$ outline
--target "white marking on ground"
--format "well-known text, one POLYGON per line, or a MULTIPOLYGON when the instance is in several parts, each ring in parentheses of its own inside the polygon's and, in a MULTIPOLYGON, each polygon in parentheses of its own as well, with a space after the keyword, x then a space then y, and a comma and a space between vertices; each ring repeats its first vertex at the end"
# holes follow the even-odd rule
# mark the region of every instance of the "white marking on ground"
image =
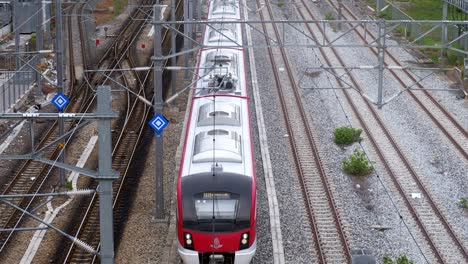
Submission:
MULTIPOLYGON (((257 120, 262 158, 266 185, 267 195, 269 206, 270 222, 273 250, 274 264, 281 264, 285 263, 284 253, 280 221, 280 216, 274 180, 274 175, 273 175, 265 126, 261 101, 258 85, 254 55, 254 49, 252 48, 252 39, 250 30, 246 30, 248 45, 251 46, 249 49, 249 61, 252 75, 252 89, 254 97, 257 120)), ((246 21, 248 21, 248 13, 246 7, 244 11, 246 21)), ((246 0, 243 0, 244 6, 247 7, 246 0)))
POLYGON ((26 121, 24 120, 16 127, 13 130, 7 138, 0 146, 0 154, 1 154, 6 150, 16 137, 19 133, 23 127, 26 121))
MULTIPOLYGON (((32 263, 33 259, 36 254, 41 243, 47 231, 47 229, 43 230, 38 230, 35 232, 27 249, 21 260, 20 264, 32 263)), ((45 214, 43 221, 49 224, 51 224, 59 212, 75 198, 72 196, 66 201, 61 205, 54 209, 51 202, 47 203, 47 207, 48 209, 45 214)), ((87 161, 98 140, 98 136, 92 136, 82 154, 76 165, 78 167, 83 168, 87 161)), ((77 191, 77 182, 79 178, 79 173, 74 171, 68 176, 68 181, 72 182, 73 191, 77 191)), ((46 227, 42 222, 38 227, 46 227)))
POLYGON ((154 26, 152 26, 148 34, 146 35, 149 37, 153 36, 154 32, 154 26))
MULTIPOLYGON (((1 144, 0 145, 0 154, 2 154, 16 138, 19 133, 24 125, 26 121, 27 120, 23 120, 17 127, 15 127, 5 141, 1 144)), ((25 112, 32 113, 37 112, 37 109, 33 108, 35 107, 31 107, 25 112)))

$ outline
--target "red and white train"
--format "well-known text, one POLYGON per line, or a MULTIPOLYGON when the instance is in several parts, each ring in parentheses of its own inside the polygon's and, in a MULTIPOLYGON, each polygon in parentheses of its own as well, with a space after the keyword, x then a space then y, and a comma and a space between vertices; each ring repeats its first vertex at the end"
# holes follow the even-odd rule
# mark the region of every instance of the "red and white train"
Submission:
MULTIPOLYGON (((250 263, 256 251, 256 184, 246 77, 245 62, 241 27, 239 23, 213 23, 206 27, 203 40, 205 48, 201 50, 198 62, 197 80, 192 100, 185 137, 184 146, 177 186, 177 209, 178 251, 184 263, 250 263)), ((212 0, 210 3, 208 21, 227 21, 240 20, 240 4, 238 0, 212 0)))

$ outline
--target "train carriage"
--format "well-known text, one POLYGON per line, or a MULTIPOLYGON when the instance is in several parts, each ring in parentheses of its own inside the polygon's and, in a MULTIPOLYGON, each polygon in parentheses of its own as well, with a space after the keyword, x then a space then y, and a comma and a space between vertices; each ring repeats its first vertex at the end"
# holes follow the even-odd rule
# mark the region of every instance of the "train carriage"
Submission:
MULTIPOLYGON (((196 74, 197 79, 190 110, 177 186, 177 207, 178 251, 184 263, 250 263, 256 250, 256 189, 255 172, 247 91, 244 52, 243 48, 232 48, 243 42, 240 24, 214 23, 205 29, 203 44, 207 47, 201 51, 199 57, 199 68, 196 74)), ((210 2, 208 19, 214 21, 240 20, 239 1, 225 0, 215 0, 210 2)))

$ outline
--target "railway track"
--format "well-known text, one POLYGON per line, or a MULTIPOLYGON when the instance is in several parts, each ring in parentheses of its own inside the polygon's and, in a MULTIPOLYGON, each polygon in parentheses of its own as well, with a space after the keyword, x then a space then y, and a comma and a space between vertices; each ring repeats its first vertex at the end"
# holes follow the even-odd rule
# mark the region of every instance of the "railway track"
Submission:
MULTIPOLYGON (((422 181, 421 177, 408 160, 387 128, 377 112, 371 105, 360 97, 353 96, 346 90, 342 90, 350 106, 374 149, 374 153, 380 160, 385 172, 384 179, 393 192, 400 194, 399 205, 403 208, 401 212, 402 217, 411 221, 412 226, 416 226, 423 237, 416 237, 417 241, 427 262, 432 263, 457 263, 468 259, 466 248, 461 240, 453 230, 434 199, 422 181), (425 197, 417 203, 409 198, 411 193, 420 193, 425 197)), ((316 20, 307 3, 302 1, 303 8, 297 8, 297 12, 302 20, 316 20)), ((323 29, 317 24, 312 25, 308 24, 306 28, 315 39, 320 39, 324 38, 328 41, 323 29)), ((330 54, 319 48, 320 53, 330 67, 331 64, 330 54)), ((335 49, 331 48, 332 53, 341 66, 346 65, 335 49)), ((353 74, 348 74, 354 86, 361 89, 359 84, 353 74)), ((337 78, 338 83, 342 82, 337 78)))
MULTIPOLYGON (((128 189, 132 189, 137 183, 138 175, 128 175, 127 173, 132 166, 137 167, 133 162, 134 153, 142 148, 139 145, 141 139, 151 140, 153 132, 147 128, 146 121, 152 110, 140 101, 132 99, 129 93, 127 93, 127 100, 128 104, 126 113, 122 115, 122 119, 114 130, 115 133, 119 133, 118 137, 114 137, 113 143, 114 147, 113 152, 113 169, 120 172, 120 178, 114 183, 113 193, 114 201, 113 205, 114 217, 114 230, 119 230, 123 225, 128 212, 128 201, 132 199, 129 195, 128 189)), ((81 209, 75 214, 75 218, 81 220, 78 226, 70 231, 79 239, 91 246, 98 251, 100 247, 99 232, 99 200, 96 194, 94 196, 82 202, 80 206, 81 209)), ((99 261, 98 256, 80 248, 66 240, 67 246, 66 255, 62 256, 57 252, 56 262, 65 263, 94 263, 99 261)), ((133 88, 137 94, 150 99, 153 88, 148 83, 150 72, 146 73, 143 77, 137 72, 130 71, 123 74, 121 78, 125 86, 133 88)), ((126 52, 126 58, 118 61, 119 68, 132 68, 136 67, 131 55, 126 52)), ((182 1, 179 1, 176 7, 176 15, 181 18, 182 12, 182 1)), ((163 35, 163 43, 169 43, 170 39, 169 31, 165 31, 163 35)), ((124 43, 132 43, 134 38, 132 37, 126 37, 124 43)), ((151 9, 143 10, 141 15, 151 14, 151 9)), ((114 50, 127 49, 126 45, 118 46, 114 50)), ((97 188, 97 183, 93 182, 90 188, 94 189, 97 188)), ((115 240, 118 242, 119 233, 117 231, 115 240)), ((164 50, 168 52, 167 44, 164 50)), ((57 250, 63 251, 63 246, 57 250)), ((165 61, 166 66, 169 60, 165 61)))
MULTIPOLYGON (((19 168, 2 192, 2 194, 15 194, 38 193, 53 171, 51 166, 32 160, 28 160, 20 163, 19 168)), ((124 42, 124 32, 137 32, 138 26, 136 23, 124 23, 125 27, 113 41, 105 53, 100 59, 98 63, 98 68, 102 69, 115 68, 119 59, 129 49, 125 48, 118 49, 119 42, 124 42)), ((92 111, 95 97, 95 93, 90 93, 91 89, 83 89, 89 84, 83 82, 76 88, 70 88, 70 103, 65 110, 65 112, 83 112, 92 111)), ((57 144, 57 121, 47 131, 43 133, 43 137, 36 146, 36 151, 44 148, 43 157, 51 160, 55 160, 62 149, 57 144)), ((14 210, 10 207, 0 204, 0 227, 6 229, 12 229, 20 226, 23 216, 19 211, 14 210)), ((77 19, 77 23, 81 31, 81 15, 75 16, 69 15, 75 12, 83 12, 84 4, 77 4, 68 9, 67 14, 68 21, 66 23, 71 29, 73 16, 77 19)), ((28 198, 18 198, 9 200, 16 205, 22 208, 28 209, 36 200, 28 198)), ((4 250, 8 242, 14 234, 12 230, 11 232, 0 232, 0 254, 4 250)), ((72 64, 70 66, 70 85, 76 85, 74 70, 74 57, 72 52, 70 52, 70 60, 72 64)), ((93 75, 90 84, 92 89, 96 85, 104 83, 105 79, 103 75, 93 75)), ((74 120, 65 122, 65 131, 74 129, 77 124, 74 120)), ((69 31, 69 50, 74 50, 73 41, 73 36, 69 31)), ((153 1, 146 1, 142 4, 149 5, 153 1)), ((83 32, 79 32, 79 36, 83 37, 83 32)), ((86 57, 82 60, 86 63, 86 57)))
MULTIPOLYGON (((275 81, 285 119, 297 172, 302 190, 312 233, 314 237, 315 252, 319 263, 345 263, 350 261, 349 247, 346 236, 328 178, 325 167, 321 160, 314 133, 302 102, 300 92, 295 80, 287 54, 283 48, 269 48, 268 52, 271 63, 275 81), (286 74, 278 71, 279 67, 286 69, 286 74)), ((270 40, 267 36, 271 34, 279 43, 281 39, 276 23, 268 26, 263 23, 263 30, 266 34, 265 41, 271 44, 270 40)), ((261 20, 274 20, 273 10, 268 0, 265 8, 259 13, 261 20)), ((261 6, 258 0, 256 5, 261 6)))
MULTIPOLYGON (((407 91, 410 96, 452 144, 460 154, 467 162, 468 159, 468 131, 433 97, 429 91, 425 90, 415 92, 411 90, 407 91)), ((400 71, 404 74, 399 74, 396 70, 388 69, 388 70, 392 75, 401 85, 402 90, 418 80, 414 76, 407 68, 400 71)), ((369 28, 355 27, 353 30, 362 42, 366 44, 369 44, 377 39, 375 32, 372 32, 369 28)), ((385 51, 385 66, 394 65, 403 66, 397 58, 387 49, 385 51)), ((344 3, 342 6, 342 14, 345 20, 360 20, 344 3)), ((338 12, 338 3, 331 0, 326 1, 338 12)), ((371 52, 378 58, 378 52, 376 48, 370 48, 371 52)), ((415 85, 421 89, 425 87, 419 83, 415 85)))
MULTIPOLYGON (((19 168, 11 180, 2 193, 3 195, 10 194, 30 194, 38 193, 51 174, 53 174, 53 168, 49 165, 33 160, 28 160, 20 163, 19 168)), ((63 149, 57 146, 56 138, 58 137, 57 126, 57 122, 54 122, 50 129, 44 133, 43 139, 35 147, 36 151, 43 149, 42 156, 51 160, 55 160, 63 149)), ((0 227, 7 229, 17 228, 25 215, 16 210, 3 204, 0 204, 0 227)), ((89 105, 89 97, 86 90, 81 97, 73 91, 70 95, 70 104, 67 106, 66 111, 75 112, 85 111, 84 105, 89 105)), ((9 201, 22 208, 28 209, 32 204, 35 199, 29 198, 14 198, 9 201)), ((0 253, 4 250, 8 242, 14 234, 11 230, 10 232, 0 232, 0 253)), ((65 122, 65 131, 73 129, 76 123, 75 121, 65 122)), ((71 17, 67 15, 68 19, 68 25, 71 25, 71 17)), ((76 82, 72 81, 69 85, 74 86, 76 82)), ((73 12, 74 8, 69 10, 70 14, 73 12)), ((71 61, 74 61, 73 56, 70 56, 71 61)), ((75 90, 71 87, 70 91, 75 90)), ((70 79, 75 80, 75 78, 70 79)))

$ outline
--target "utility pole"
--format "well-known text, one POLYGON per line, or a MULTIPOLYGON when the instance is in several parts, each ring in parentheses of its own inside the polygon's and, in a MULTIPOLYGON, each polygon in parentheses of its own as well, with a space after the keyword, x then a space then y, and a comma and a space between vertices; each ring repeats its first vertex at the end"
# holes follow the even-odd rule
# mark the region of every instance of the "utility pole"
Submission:
MULTIPOLYGON (((100 202, 99 207, 100 233, 101 251, 100 249, 101 259, 101 263, 106 264, 114 264, 113 221, 113 195, 112 182, 118 178, 118 176, 112 169, 112 139, 110 127, 111 125, 111 120, 107 119, 100 119, 98 122, 98 133, 99 137, 98 142, 98 152, 99 162, 98 175, 97 179, 99 183, 99 198, 100 202)), ((110 86, 99 86, 97 90, 98 99, 97 114, 100 115, 111 115, 111 91, 110 86)))
POLYGON ((376 16, 380 16, 380 12, 382 8, 381 4, 381 0, 376 0, 376 16))
MULTIPOLYGON (((338 0, 338 20, 342 20, 342 0, 338 0)), ((342 26, 341 23, 338 23, 338 30, 341 30, 342 26)))
MULTIPOLYGON (((171 65, 175 67, 177 63, 177 59, 175 55, 177 51, 176 43, 176 39, 177 35, 175 31, 171 31, 171 51, 172 55, 171 60, 171 65)), ((176 71, 171 71, 171 91, 172 91, 171 95, 175 95, 176 93, 176 71)), ((176 20, 175 12, 176 6, 176 0, 171 0, 171 21, 175 22, 176 20)), ((176 28, 176 23, 172 24, 173 27, 176 28)), ((174 105, 176 105, 176 102, 174 102, 174 105)))
MULTIPOLYGON (((445 58, 447 54, 446 50, 447 36, 447 24, 444 22, 443 21, 442 28, 442 34, 441 53, 440 55, 441 59, 445 58)), ((445 21, 447 20, 447 13, 448 3, 444 0, 443 1, 442 20, 445 21)))
MULTIPOLYGON (((184 37, 184 42, 183 47, 184 45, 184 50, 188 49, 188 40, 186 36, 189 36, 189 30, 188 32, 189 25, 185 24, 183 25, 184 31, 183 29, 184 37)), ((190 0, 183 0, 184 22, 185 21, 189 21, 189 14, 188 1, 190 0)), ((188 69, 187 71, 188 65, 188 53, 185 53, 184 58, 184 65, 185 67, 184 78, 187 79, 189 78, 188 73, 188 69)))
POLYGON ((14 87, 13 96, 9 99, 13 98, 13 103, 17 96, 17 91, 19 96, 20 93, 19 90, 20 90, 19 75, 22 73, 19 73, 21 65, 20 64, 20 57, 19 59, 20 53, 20 38, 19 13, 20 15, 19 9, 19 5, 18 1, 13 0, 13 29, 15 33, 15 49, 16 53, 15 58, 15 68, 17 72, 17 73, 14 74, 14 87))
POLYGON ((386 25, 385 20, 380 20, 379 23, 379 29, 378 50, 378 68, 379 72, 378 81, 378 99, 377 103, 378 109, 381 109, 383 104, 382 105, 383 95, 383 83, 385 60, 384 62, 385 56, 384 58, 385 52, 385 31, 386 25))
MULTIPOLYGON (((197 0, 198 2, 198 14, 197 21, 201 21, 202 19, 202 0, 197 0)), ((202 28, 203 24, 201 22, 198 27, 198 32, 202 33, 203 31, 203 26, 202 28)))
MULTIPOLYGON (((37 14, 36 37, 36 51, 38 51, 37 55, 37 60, 36 65, 40 65, 42 56, 39 51, 43 49, 43 36, 42 23, 43 19, 42 14, 43 16, 42 7, 43 5, 41 0, 36 0, 37 10, 38 10, 37 14)), ((36 72, 36 76, 37 90, 36 95, 38 96, 42 96, 42 76, 40 72, 36 72)))
MULTIPOLYGON (((153 5, 154 45, 154 53, 152 60, 154 63, 154 84, 153 82, 154 90, 154 110, 155 114, 162 113, 163 108, 162 77, 162 56, 161 43, 162 39, 161 32, 162 28, 161 21, 161 5, 153 5)), ((164 198, 163 177, 164 173, 163 164, 163 137, 157 134, 156 135, 155 154, 156 190, 156 199, 155 218, 162 221, 165 217, 164 206, 164 198)))
MULTIPOLYGON (((62 27, 61 0, 55 0, 55 28, 56 34, 55 45, 57 73, 57 93, 63 93, 63 46, 62 31, 62 27)), ((64 120, 59 118, 59 138, 64 134, 64 120)), ((59 169, 61 187, 65 186, 65 172, 63 169, 59 169)), ((64 163, 65 157, 65 147, 59 154, 59 161, 64 163)), ((59 144, 64 147, 64 141, 60 141, 59 144)))

